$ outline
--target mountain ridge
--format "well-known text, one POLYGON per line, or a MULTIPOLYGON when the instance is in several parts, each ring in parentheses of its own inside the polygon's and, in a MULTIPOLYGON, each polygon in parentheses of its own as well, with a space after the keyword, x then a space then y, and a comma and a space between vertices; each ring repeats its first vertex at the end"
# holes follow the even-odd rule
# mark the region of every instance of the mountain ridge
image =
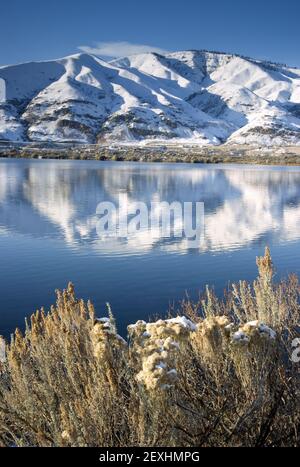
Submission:
POLYGON ((6 102, 0 102, 0 140, 19 141, 49 141, 62 142, 73 141, 85 143, 122 142, 137 144, 146 140, 190 142, 201 145, 214 145, 227 144, 300 145, 300 69, 270 62, 257 60, 235 54, 197 50, 188 50, 164 54, 152 53, 138 54, 109 61, 84 53, 75 54, 55 60, 40 61, 0 67, 0 78, 6 81, 6 102))

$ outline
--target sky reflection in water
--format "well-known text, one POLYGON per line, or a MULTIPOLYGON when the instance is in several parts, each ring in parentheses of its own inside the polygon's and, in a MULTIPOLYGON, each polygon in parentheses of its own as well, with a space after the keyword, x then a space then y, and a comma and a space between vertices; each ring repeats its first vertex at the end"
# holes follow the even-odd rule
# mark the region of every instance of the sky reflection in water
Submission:
POLYGON ((170 303, 179 301, 187 292, 195 299, 206 284, 213 284, 220 294, 230 281, 255 278, 256 273, 255 256, 263 253, 264 245, 270 245, 279 277, 292 272, 299 272, 300 242, 300 169, 241 166, 208 166, 177 164, 148 164, 95 162, 6 160, 0 162, 0 334, 8 334, 17 326, 23 327, 24 317, 42 305, 48 307, 54 301, 54 289, 65 287, 69 279, 74 282, 79 295, 94 300, 98 315, 105 314, 105 302, 109 301, 118 320, 120 330, 124 335, 128 322, 166 312, 170 303), (205 203, 205 238, 199 249, 190 249, 185 239, 154 238, 145 230, 127 240, 101 240, 97 235, 95 227, 98 218, 95 214, 97 204, 102 201, 118 202, 120 193, 127 193, 130 201, 143 201, 149 205, 151 201, 201 201, 205 203))

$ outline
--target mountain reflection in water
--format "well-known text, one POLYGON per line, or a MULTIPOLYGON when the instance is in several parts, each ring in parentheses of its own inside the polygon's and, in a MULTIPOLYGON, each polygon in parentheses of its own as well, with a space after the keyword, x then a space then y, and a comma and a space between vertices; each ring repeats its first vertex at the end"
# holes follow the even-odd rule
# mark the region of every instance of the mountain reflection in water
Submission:
POLYGON ((255 277, 255 255, 261 254, 266 243, 271 247, 279 275, 298 270, 300 229, 300 169, 241 166, 215 166, 209 165, 118 163, 99 162, 4 160, 0 161, 0 245, 1 263, 0 334, 7 334, 17 325, 22 326, 24 316, 43 304, 47 306, 53 302, 53 289, 65 286, 68 280, 73 280, 79 293, 85 298, 89 297, 99 306, 98 314, 105 313, 104 303, 110 300, 124 334, 126 323, 166 311, 169 301, 181 299, 187 289, 193 297, 206 283, 215 284, 217 292, 226 287, 229 280, 248 279, 255 277), (157 202, 162 201, 205 202, 205 237, 197 249, 191 249, 184 238, 168 239, 153 235, 145 228, 127 239, 99 239, 96 230, 96 207, 100 201, 111 201, 117 204, 121 193, 127 193, 129 201, 157 202))

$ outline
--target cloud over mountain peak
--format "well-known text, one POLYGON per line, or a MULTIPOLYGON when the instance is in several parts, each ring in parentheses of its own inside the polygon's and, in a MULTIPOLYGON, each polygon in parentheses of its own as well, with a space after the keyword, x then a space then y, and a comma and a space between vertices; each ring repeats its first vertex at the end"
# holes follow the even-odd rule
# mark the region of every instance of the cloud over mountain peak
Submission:
POLYGON ((138 44, 125 41, 111 41, 109 42, 98 42, 92 46, 84 46, 84 45, 77 47, 83 52, 99 56, 108 57, 113 57, 117 58, 136 54, 152 52, 163 54, 167 53, 167 51, 161 48, 149 45, 142 44, 138 44))

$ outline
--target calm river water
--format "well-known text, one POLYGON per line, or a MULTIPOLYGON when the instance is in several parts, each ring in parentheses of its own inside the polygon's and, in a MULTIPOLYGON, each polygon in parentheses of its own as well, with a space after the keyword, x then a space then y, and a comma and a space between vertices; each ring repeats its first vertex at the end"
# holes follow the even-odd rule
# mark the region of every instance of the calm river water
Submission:
POLYGON ((24 317, 43 305, 47 308, 55 301, 55 288, 64 288, 70 280, 74 282, 78 296, 94 301, 98 316, 106 315, 105 303, 109 302, 117 319, 121 333, 126 334, 127 324, 156 315, 164 315, 172 303, 178 304, 187 292, 194 299, 207 284, 212 285, 220 295, 230 281, 253 279, 256 275, 255 257, 262 254, 266 245, 270 246, 279 279, 291 272, 300 273, 300 168, 226 165, 199 165, 146 163, 58 161, 0 159, 0 334, 8 336, 16 326, 23 327, 24 317), (128 197, 129 201, 143 201, 149 205, 151 201, 203 202, 205 233, 197 248, 190 248, 185 238, 171 238, 153 237, 145 228, 127 239, 99 238, 96 229, 97 218, 96 207, 101 200, 118 203, 119 195, 128 197))

